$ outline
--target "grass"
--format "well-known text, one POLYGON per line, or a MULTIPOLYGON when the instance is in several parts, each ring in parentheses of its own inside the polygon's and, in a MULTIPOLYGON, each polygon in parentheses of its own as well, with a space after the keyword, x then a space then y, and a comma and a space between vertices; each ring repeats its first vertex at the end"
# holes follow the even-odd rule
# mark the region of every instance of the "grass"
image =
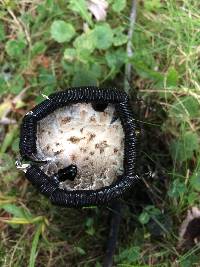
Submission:
POLYGON ((82 1, 78 4, 74 1, 50 1, 22 1, 0 1, 0 118, 14 120, 0 126, 1 153, 0 210, 0 266, 6 267, 37 266, 101 266, 109 222, 107 207, 77 210, 54 207, 27 182, 22 174, 16 171, 14 163, 18 153, 18 126, 23 115, 51 92, 71 86, 94 84, 101 86, 112 85, 123 88, 124 67, 129 61, 134 69, 129 93, 134 96, 136 92, 140 105, 140 118, 144 133, 142 137, 140 162, 138 171, 142 180, 140 184, 132 190, 131 194, 125 198, 118 247, 115 257, 115 266, 164 266, 199 266, 200 258, 199 244, 187 250, 180 250, 178 243, 179 228, 189 208, 199 206, 200 178, 199 132, 200 128, 200 87, 199 56, 200 46, 199 42, 200 14, 198 1, 193 0, 173 1, 146 0, 138 2, 137 19, 132 40, 134 55, 130 60, 126 55, 127 32, 129 25, 130 2, 120 10, 113 6, 113 1, 109 1, 106 23, 97 23, 89 14, 82 1), (61 24, 61 34, 52 26, 53 22, 61 20, 69 24, 70 31, 63 33, 61 24), (91 29, 84 32, 87 27, 91 29))

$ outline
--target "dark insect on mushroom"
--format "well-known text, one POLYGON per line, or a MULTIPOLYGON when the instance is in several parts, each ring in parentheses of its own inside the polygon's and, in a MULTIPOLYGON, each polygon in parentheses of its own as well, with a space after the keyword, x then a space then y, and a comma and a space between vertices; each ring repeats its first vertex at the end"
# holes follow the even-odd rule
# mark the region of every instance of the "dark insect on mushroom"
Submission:
POLYGON ((57 176, 58 176, 58 180, 61 182, 62 182, 68 179, 69 180, 73 181, 75 178, 77 174, 77 167, 74 165, 70 165, 67 167, 59 170, 57 176))

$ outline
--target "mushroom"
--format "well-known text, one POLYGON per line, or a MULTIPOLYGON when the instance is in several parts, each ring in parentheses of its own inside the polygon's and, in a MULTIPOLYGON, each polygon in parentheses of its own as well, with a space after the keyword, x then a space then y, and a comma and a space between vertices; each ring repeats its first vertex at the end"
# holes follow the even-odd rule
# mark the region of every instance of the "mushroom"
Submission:
POLYGON ((63 169, 71 165, 77 166, 77 174, 74 180, 67 179, 60 184, 60 188, 71 190, 88 190, 99 189, 103 187, 111 185, 123 172, 124 140, 124 132, 120 120, 118 119, 112 122, 115 115, 115 109, 113 104, 109 104, 101 111, 95 110, 91 103, 76 103, 57 109, 37 123, 37 152, 36 157, 41 160, 47 162, 41 168, 46 174, 51 176, 57 173, 59 169, 63 169))
POLYGON ((23 160, 27 160, 31 163, 23 165, 19 160, 16 167, 23 169, 27 178, 45 195, 49 197, 54 204, 71 207, 78 207, 104 204, 120 197, 133 185, 138 178, 135 169, 135 164, 137 153, 136 147, 138 135, 137 126, 130 106, 128 97, 125 92, 115 89, 102 89, 95 87, 83 87, 79 88, 73 88, 53 94, 26 114, 23 119, 20 135, 20 153, 23 160))

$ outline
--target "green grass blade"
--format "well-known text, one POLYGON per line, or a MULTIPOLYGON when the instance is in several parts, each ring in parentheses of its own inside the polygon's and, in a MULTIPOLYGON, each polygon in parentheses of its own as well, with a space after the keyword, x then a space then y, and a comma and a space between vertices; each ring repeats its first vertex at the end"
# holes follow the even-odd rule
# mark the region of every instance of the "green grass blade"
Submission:
POLYGON ((37 248, 40 236, 42 232, 42 224, 40 224, 37 229, 34 236, 32 243, 30 258, 28 267, 33 267, 35 266, 35 262, 37 255, 37 248))

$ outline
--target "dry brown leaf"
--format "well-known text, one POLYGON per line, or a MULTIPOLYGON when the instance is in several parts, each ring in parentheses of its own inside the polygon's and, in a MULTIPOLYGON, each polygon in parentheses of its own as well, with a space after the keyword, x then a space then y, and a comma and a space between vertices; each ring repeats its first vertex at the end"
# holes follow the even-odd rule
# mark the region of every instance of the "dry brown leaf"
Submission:
POLYGON ((89 10, 96 19, 98 21, 102 21, 106 19, 108 5, 107 1, 103 0, 88 0, 88 8, 89 10))

